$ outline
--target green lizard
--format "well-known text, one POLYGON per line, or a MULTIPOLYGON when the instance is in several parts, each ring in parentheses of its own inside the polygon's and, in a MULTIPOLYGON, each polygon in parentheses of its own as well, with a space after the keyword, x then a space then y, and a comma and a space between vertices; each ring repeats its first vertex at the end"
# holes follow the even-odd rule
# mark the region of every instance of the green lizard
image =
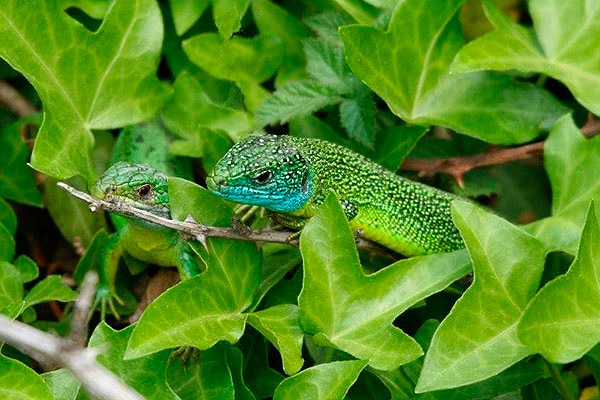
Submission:
MULTIPOLYGON (((190 165, 168 155, 168 136, 159 123, 154 122, 122 130, 113 151, 112 166, 103 173, 91 188, 91 194, 97 198, 122 202, 164 217, 170 217, 167 175, 174 175, 189 179, 192 175, 190 165)), ((102 263, 99 267, 100 283, 97 299, 101 304, 103 316, 107 305, 118 318, 113 298, 122 303, 116 293, 115 282, 118 263, 122 256, 129 255, 138 260, 161 266, 176 266, 183 280, 200 272, 201 264, 189 244, 180 237, 179 232, 140 220, 111 214, 116 233, 109 236, 103 251, 102 263)))
POLYGON ((456 196, 397 175, 362 156, 342 146, 321 140, 282 136, 266 135, 251 137, 235 144, 217 164, 206 180, 208 188, 217 195, 233 202, 261 206, 272 211, 275 221, 287 227, 299 229, 314 214, 331 189, 335 191, 353 229, 361 232, 362 236, 407 256, 452 251, 465 246, 452 220, 450 204, 456 196))

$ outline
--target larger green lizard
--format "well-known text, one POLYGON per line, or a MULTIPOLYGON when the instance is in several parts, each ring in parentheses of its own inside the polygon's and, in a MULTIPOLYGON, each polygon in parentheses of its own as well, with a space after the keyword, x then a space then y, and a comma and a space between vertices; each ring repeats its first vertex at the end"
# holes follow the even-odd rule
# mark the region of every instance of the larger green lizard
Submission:
POLYGON ((217 195, 234 202, 261 206, 272 211, 277 222, 292 228, 300 228, 308 218, 312 217, 331 189, 335 191, 353 229, 360 231, 363 237, 379 243, 406 256, 452 251, 464 247, 463 242, 451 218, 451 202, 456 196, 397 175, 362 156, 342 146, 318 139, 309 139, 286 136, 265 135, 252 137, 235 144, 217 164, 207 179, 207 187, 217 195))
MULTIPOLYGON (((112 166, 103 173, 91 188, 91 193, 94 197, 126 203, 164 217, 170 217, 167 175, 191 178, 191 166, 169 155, 167 134, 158 122, 153 122, 126 129, 121 132, 113 151, 112 166)), ((109 236, 102 251, 101 264, 98 268, 100 277, 100 285, 97 298, 101 305, 103 315, 107 304, 118 317, 113 299, 122 302, 116 293, 115 282, 118 263, 122 256, 129 255, 137 260, 161 266, 176 266, 183 280, 201 272, 200 262, 187 242, 180 238, 179 232, 137 219, 110 214, 116 229, 115 234, 109 236)))

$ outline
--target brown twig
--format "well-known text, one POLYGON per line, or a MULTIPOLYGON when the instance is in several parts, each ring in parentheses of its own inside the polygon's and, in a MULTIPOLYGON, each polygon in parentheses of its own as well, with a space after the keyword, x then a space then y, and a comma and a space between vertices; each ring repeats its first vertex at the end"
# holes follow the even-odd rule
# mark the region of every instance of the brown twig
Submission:
MULTIPOLYGON (((0 341, 6 342, 39 361, 42 365, 57 364, 69 370, 82 384, 88 394, 95 398, 106 400, 144 400, 144 397, 128 386, 117 376, 96 361, 97 349, 82 347, 80 339, 74 340, 71 336, 66 339, 44 332, 0 314, 0 341)), ((87 315, 91 303, 88 298, 91 291, 95 288, 94 279, 86 276, 79 301, 79 307, 80 311, 76 311, 70 334, 79 336, 83 328, 74 326, 81 313, 87 315)), ((83 324, 87 327, 87 318, 83 324)), ((95 279, 97 283, 97 274, 95 279)))
MULTIPOLYGON (((201 225, 193 221, 178 221, 158 216, 150 212, 138 209, 123 203, 114 203, 95 198, 62 182, 58 182, 58 186, 75 197, 88 203, 91 211, 94 212, 100 209, 127 216, 137 218, 179 231, 204 244, 207 237, 216 237, 257 242, 267 242, 287 244, 298 247, 299 242, 295 235, 296 232, 272 230, 268 229, 243 231, 239 229, 201 225)), ((392 251, 367 240, 359 237, 355 240, 358 248, 376 256, 397 257, 392 251)))
POLYGON ((36 111, 35 107, 22 95, 15 89, 5 81, 0 81, 0 102, 1 102, 8 106, 11 111, 20 117, 23 117, 35 113, 36 111))
MULTIPOLYGON (((401 169, 407 171, 416 171, 420 177, 429 177, 439 174, 446 174, 452 176, 461 187, 464 187, 464 174, 474 169, 484 167, 503 164, 514 161, 529 159, 539 156, 543 153, 544 143, 545 142, 541 141, 510 148, 493 148, 486 152, 470 156, 466 156, 446 158, 407 158, 402 164, 401 169)), ((581 129, 582 133, 588 138, 600 134, 600 120, 590 118, 586 124, 581 129)))

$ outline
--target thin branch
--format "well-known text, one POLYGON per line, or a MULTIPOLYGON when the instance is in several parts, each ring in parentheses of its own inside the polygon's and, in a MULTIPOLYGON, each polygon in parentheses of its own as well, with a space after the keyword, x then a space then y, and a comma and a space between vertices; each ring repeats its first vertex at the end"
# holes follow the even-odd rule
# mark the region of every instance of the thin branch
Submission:
POLYGON ((97 350, 78 346, 76 342, 70 339, 64 339, 39 330, 0 314, 0 340, 17 348, 43 364, 55 363, 69 370, 81 383, 88 394, 95 398, 106 400, 145 400, 144 397, 128 386, 117 376, 96 361, 97 350))
POLYGON ((93 302, 96 294, 96 290, 99 280, 98 274, 94 271, 89 271, 85 276, 82 284, 79 297, 74 306, 74 310, 69 335, 69 339, 73 347, 84 347, 87 340, 89 317, 93 307, 93 302))
MULTIPOLYGON (((490 166, 503 164, 514 161, 534 158, 543 154, 544 142, 542 141, 510 148, 493 148, 486 152, 470 156, 466 156, 446 158, 407 158, 401 166, 401 170, 418 172, 418 175, 422 177, 429 177, 439 174, 447 174, 453 177, 462 188, 464 185, 464 174, 474 169, 490 166)), ((600 134, 600 121, 590 117, 588 121, 581 129, 582 134, 589 138, 600 134)))
MULTIPOLYGON (((182 232, 200 242, 204 243, 207 237, 216 237, 257 242, 267 242, 287 244, 298 247, 299 242, 295 234, 298 232, 269 230, 246 230, 202 225, 192 221, 178 221, 158 216, 150 212, 132 207, 126 204, 109 202, 95 198, 64 183, 59 181, 58 186, 75 197, 88 203, 90 211, 94 212, 100 209, 119 214, 140 219, 182 232)), ((356 240, 358 248, 367 252, 372 255, 390 257, 398 258, 392 251, 358 236, 356 240)))
POLYGON ((5 81, 0 81, 0 102, 4 103, 14 113, 20 117, 23 117, 35 113, 36 111, 35 107, 22 95, 15 89, 5 81))

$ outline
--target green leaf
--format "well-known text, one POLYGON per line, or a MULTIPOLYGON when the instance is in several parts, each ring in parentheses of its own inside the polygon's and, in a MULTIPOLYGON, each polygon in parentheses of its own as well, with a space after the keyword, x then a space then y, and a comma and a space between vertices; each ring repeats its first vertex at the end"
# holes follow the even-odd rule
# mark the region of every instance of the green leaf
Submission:
POLYGON ((38 114, 34 116, 22 119, 12 124, 3 127, 0 131, 0 148, 3 149, 3 154, 10 155, 6 157, 0 157, 0 196, 20 203, 42 207, 42 202, 41 195, 37 188, 36 182, 33 174, 33 170, 27 165, 29 158, 29 150, 23 139, 23 130, 27 124, 34 124, 38 125, 42 122, 38 114))
POLYGON ((181 36, 199 19, 210 4, 210 0, 169 0, 169 2, 177 35, 181 36))
POLYGON ((0 223, 0 261, 10 261, 14 258, 16 246, 12 233, 0 223))
POLYGON ((453 205, 453 218, 461 233, 473 262, 474 282, 457 302, 436 332, 426 356, 416 392, 423 392, 455 387, 477 382, 497 374, 532 353, 517 337, 517 325, 522 316, 526 306, 538 287, 544 267, 545 249, 539 241, 508 222, 470 203, 455 201, 453 205), (489 304, 495 305, 491 310, 489 304))
POLYGON ((377 17, 378 17, 379 11, 374 7, 362 0, 333 0, 337 5, 350 15, 358 22, 362 24, 369 25, 373 25, 377 17))
POLYGON ((485 69, 531 71, 539 72, 561 81, 568 87, 579 102, 594 113, 600 113, 600 53, 596 44, 600 35, 600 26, 595 22, 600 16, 600 8, 586 0, 572 0, 566 8, 561 0, 533 0, 529 2, 528 7, 533 23, 534 33, 528 29, 515 23, 498 8, 492 0, 485 0, 483 4, 488 17, 496 29, 470 43, 461 50, 452 66, 452 72, 467 72, 485 69))
POLYGON ((224 39, 228 39, 241 28, 241 20, 245 13, 250 3, 250 0, 212 0, 214 21, 217 27, 224 39))
POLYGON ((342 94, 350 93, 357 81, 352 74, 344 58, 343 50, 339 44, 311 38, 303 41, 305 54, 307 59, 306 70, 309 75, 323 85, 330 88, 335 89, 337 93, 342 94))
POLYGON ((298 322, 298 309, 296 305, 288 304, 282 304, 267 309, 252 313, 248 315, 248 323, 264 335, 280 352, 283 360, 283 366, 284 370, 288 375, 292 375, 299 371, 303 364, 302 351, 303 335, 298 322))
POLYGON ((364 94, 358 96, 344 101, 340 105, 340 118, 341 124, 348 133, 351 138, 364 145, 369 148, 373 148, 373 143, 375 139, 375 105, 371 95, 367 88, 364 94))
POLYGON ((243 373, 244 379, 248 386, 259 399, 271 398, 276 388, 284 378, 282 374, 272 368, 269 364, 270 347, 268 347, 266 339, 259 333, 252 329, 248 329, 238 345, 242 350, 244 357, 243 373))
POLYGON ((544 90, 534 85, 516 83, 506 76, 487 73, 463 75, 448 75, 449 64, 463 44, 460 24, 454 14, 465 0, 407 0, 400 3, 396 9, 387 32, 382 32, 374 28, 365 26, 347 26, 339 29, 347 61, 355 75, 386 101, 392 112, 411 123, 425 125, 443 125, 468 135, 496 144, 511 144, 529 141, 537 136, 539 127, 559 117, 567 110, 544 90))
POLYGON ((17 0, 11 0, 4 4, 0 13, 0 55, 33 84, 44 104, 45 112, 44 121, 36 140, 31 162, 33 167, 60 180, 80 174, 88 181, 94 180, 95 172, 90 158, 94 140, 91 130, 113 128, 149 119, 163 103, 167 90, 160 84, 155 75, 162 39, 162 24, 160 11, 153 0, 117 0, 110 9, 100 29, 94 34, 64 13, 59 2, 35 0, 24 3, 17 0))
POLYGON ((211 171, 218 162, 232 145, 231 140, 225 131, 217 130, 215 131, 203 128, 196 130, 195 135, 191 135, 185 139, 176 140, 171 143, 169 150, 171 154, 176 155, 197 158, 202 158, 202 164, 205 171, 211 171))
POLYGON ((21 255, 14 260, 13 265, 20 271, 22 281, 26 283, 31 281, 35 279, 39 276, 39 269, 37 265, 34 260, 25 255, 21 255))
POLYGON ((189 137, 197 134, 200 127, 214 130, 223 130, 235 141, 242 139, 253 129, 252 116, 243 110, 234 108, 228 105, 218 103, 211 99, 202 84, 190 73, 185 71, 177 76, 174 85, 174 93, 172 98, 165 106, 162 117, 165 124, 172 132, 182 137, 189 137))
POLYGON ((50 275, 35 285, 27 294, 24 299, 24 308, 32 306, 36 304, 52 301, 68 302, 73 301, 77 298, 77 293, 71 289, 62 281, 62 277, 58 275, 50 275))
POLYGON ((254 292, 260 281, 260 272, 261 256, 254 243, 210 238, 206 242, 208 255, 201 255, 207 266, 207 271, 193 278, 180 283, 164 293, 149 306, 141 317, 131 337, 126 354, 127 358, 140 357, 163 349, 181 346, 192 346, 202 349, 210 348, 221 339, 234 344, 243 333, 247 316, 244 312, 252 302, 254 292))
POLYGON ((8 400, 55 400, 49 390, 43 379, 29 367, 19 361, 0 355, 0 393, 2 397, 8 400))
POLYGON ((522 320, 519 325, 519 338, 528 346, 552 362, 566 363, 579 359, 600 340, 600 286, 597 281, 600 277, 600 268, 597 263, 600 256, 600 231, 592 202, 589 209, 576 258, 568 272, 547 284, 536 296, 528 307, 522 320))
POLYGON ((0 196, 0 225, 3 225, 12 237, 16 232, 17 224, 17 217, 14 211, 10 205, 4 200, 0 196))
POLYGON ((378 132, 377 139, 375 147, 374 160, 386 168, 392 171, 398 170, 406 157, 410 154, 420 139, 428 131, 421 127, 405 126, 389 127, 382 131, 378 132))
POLYGON ((243 400, 256 400, 256 397, 254 395, 246 385, 242 374, 243 362, 243 356, 241 351, 235 347, 230 347, 228 354, 228 361, 232 374, 233 381, 236 395, 236 399, 243 400))
POLYGON ((305 370, 294 376, 286 379, 278 386, 273 397, 274 400, 342 400, 345 396, 350 387, 357 379, 360 373, 366 365, 366 362, 361 360, 355 360, 351 361, 340 361, 323 364, 318 365, 305 370))
POLYGON ((307 80, 303 80, 290 82, 276 91, 268 98, 264 102, 256 111, 255 116, 257 124, 262 126, 279 122, 283 123, 293 118, 300 117, 307 115, 326 106, 339 103, 342 99, 334 90, 320 84, 315 81, 307 80))
POLYGON ((229 347, 226 343, 219 343, 213 347, 204 351, 200 352, 197 361, 193 361, 186 365, 180 358, 173 358, 169 364, 166 373, 168 385, 183 399, 212 400, 212 399, 227 400, 235 400, 235 390, 232 375, 227 358, 229 347))
POLYGON ((305 333, 315 335, 314 339, 317 344, 335 347, 361 359, 368 359, 371 366, 377 369, 393 369, 422 355, 421 348, 411 337, 392 325, 395 318, 410 307, 430 295, 443 289, 455 280, 469 272, 470 264, 464 251, 421 257, 415 257, 399 261, 371 275, 365 275, 361 268, 352 233, 341 207, 334 195, 330 195, 317 213, 302 230, 300 246, 304 262, 304 278, 302 291, 298 300, 301 325, 305 333))
POLYGON ((233 215, 233 211, 230 204, 197 184, 181 178, 170 177, 168 180, 169 188, 169 203, 172 218, 176 220, 185 220, 189 214, 193 216, 196 222, 207 225, 216 226, 228 226, 233 215))
POLYGON ((290 80, 299 79, 305 77, 304 68, 304 54, 302 48, 302 39, 306 38, 311 34, 306 26, 298 19, 283 8, 268 0, 252 0, 252 14, 257 27, 261 34, 277 35, 282 41, 284 45, 284 56, 283 63, 279 71, 274 86, 279 87, 284 83, 290 80))
POLYGON ((557 121, 544 145, 544 163, 552 188, 552 217, 543 219, 528 226, 528 230, 546 244, 549 250, 563 250, 575 254, 580 234, 589 204, 592 199, 600 201, 600 181, 596 172, 600 167, 600 160, 597 156, 600 152, 600 135, 587 140, 573 122, 571 115, 565 115, 557 121))
POLYGON ((335 43, 339 45, 340 41, 338 33, 340 26, 352 24, 353 20, 343 12, 335 11, 326 12, 314 15, 306 19, 305 22, 316 35, 321 39, 326 41, 335 43))
POLYGON ((76 380, 68 370, 60 369, 43 374, 42 377, 49 388, 54 400, 76 400, 78 394, 80 389, 80 382, 76 380))
POLYGON ((180 399, 166 383, 166 373, 167 364, 170 354, 167 350, 148 356, 134 360, 123 360, 128 340, 135 327, 131 326, 119 331, 114 330, 102 321, 94 331, 89 341, 89 347, 97 347, 102 350, 97 359, 103 365, 116 374, 131 387, 137 391, 148 400, 176 400, 180 399))
POLYGON ((23 284, 20 272, 12 265, 7 262, 0 261, 0 312, 6 313, 7 312, 12 315, 15 308, 19 306, 23 297, 23 284))

